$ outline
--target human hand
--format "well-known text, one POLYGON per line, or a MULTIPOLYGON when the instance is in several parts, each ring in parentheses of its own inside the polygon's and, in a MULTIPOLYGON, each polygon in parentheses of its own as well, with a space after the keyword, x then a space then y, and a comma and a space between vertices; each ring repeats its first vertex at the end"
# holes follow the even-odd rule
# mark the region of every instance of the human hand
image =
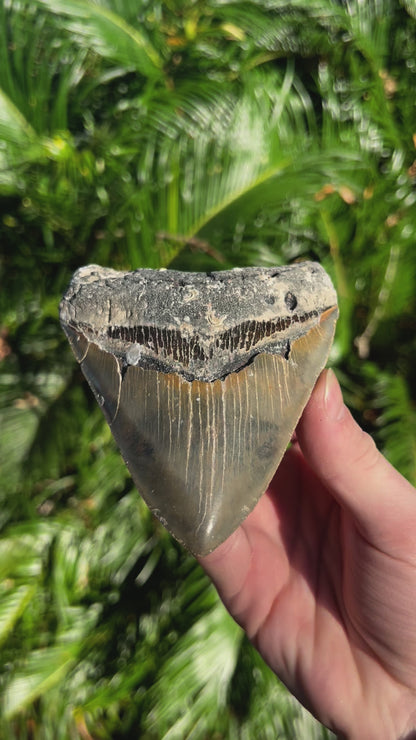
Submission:
POLYGON ((269 488, 245 522, 218 549, 199 561, 213 580, 227 609, 243 628, 266 661, 295 696, 324 724, 347 740, 409 740, 416 737, 416 491, 379 453, 370 437, 360 429, 343 403, 340 389, 332 370, 322 373, 297 429, 297 439, 285 456, 269 488))

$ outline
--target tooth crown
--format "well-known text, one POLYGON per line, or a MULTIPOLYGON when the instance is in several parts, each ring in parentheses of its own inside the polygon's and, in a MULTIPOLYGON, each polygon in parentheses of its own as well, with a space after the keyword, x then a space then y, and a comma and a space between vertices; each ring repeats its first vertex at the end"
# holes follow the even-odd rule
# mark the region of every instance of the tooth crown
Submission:
POLYGON ((283 455, 314 384, 327 359, 338 314, 335 289, 322 267, 314 263, 301 263, 293 266, 269 269, 247 268, 209 274, 143 270, 125 274, 93 265, 77 270, 61 303, 61 321, 75 355, 101 407, 137 487, 151 510, 177 539, 196 555, 205 555, 219 545, 244 521, 267 487, 283 455))

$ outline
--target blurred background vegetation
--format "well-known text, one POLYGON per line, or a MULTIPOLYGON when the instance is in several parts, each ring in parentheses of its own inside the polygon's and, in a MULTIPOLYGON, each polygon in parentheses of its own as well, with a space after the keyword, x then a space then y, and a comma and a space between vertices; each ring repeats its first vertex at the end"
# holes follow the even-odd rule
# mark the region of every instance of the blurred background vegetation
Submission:
POLYGON ((75 267, 93 262, 117 268, 172 267, 189 270, 222 269, 238 265, 279 265, 306 258, 320 261, 332 276, 338 290, 341 313, 331 358, 351 410, 395 466, 414 483, 416 479, 416 305, 416 8, 413 0, 177 0, 0 0, 0 704, 0 737, 28 739, 205 738, 321 738, 330 736, 291 699, 229 618, 199 567, 148 513, 130 479, 58 324, 58 303, 75 267))

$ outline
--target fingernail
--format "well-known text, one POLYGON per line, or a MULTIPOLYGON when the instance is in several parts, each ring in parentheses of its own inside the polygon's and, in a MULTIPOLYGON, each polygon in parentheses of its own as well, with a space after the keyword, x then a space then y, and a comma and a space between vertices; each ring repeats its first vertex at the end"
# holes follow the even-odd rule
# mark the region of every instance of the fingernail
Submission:
POLYGON ((337 379, 333 370, 330 368, 326 370, 324 394, 324 406, 326 410, 328 418, 333 421, 339 421, 343 418, 345 409, 341 390, 337 379))

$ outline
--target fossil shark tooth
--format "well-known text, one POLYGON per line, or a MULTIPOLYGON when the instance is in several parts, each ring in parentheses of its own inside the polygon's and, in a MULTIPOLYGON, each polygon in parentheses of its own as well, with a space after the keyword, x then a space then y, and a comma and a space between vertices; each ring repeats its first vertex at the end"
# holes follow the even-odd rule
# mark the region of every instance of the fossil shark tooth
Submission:
POLYGON ((249 268, 210 273, 187 273, 178 271, 141 269, 125 273, 92 265, 81 268, 75 273, 60 306, 61 323, 77 359, 101 407, 132 476, 145 502, 171 533, 195 555, 206 555, 226 539, 251 511, 267 487, 281 459, 318 376, 326 363, 338 314, 336 292, 321 265, 306 262, 272 269, 249 268))

